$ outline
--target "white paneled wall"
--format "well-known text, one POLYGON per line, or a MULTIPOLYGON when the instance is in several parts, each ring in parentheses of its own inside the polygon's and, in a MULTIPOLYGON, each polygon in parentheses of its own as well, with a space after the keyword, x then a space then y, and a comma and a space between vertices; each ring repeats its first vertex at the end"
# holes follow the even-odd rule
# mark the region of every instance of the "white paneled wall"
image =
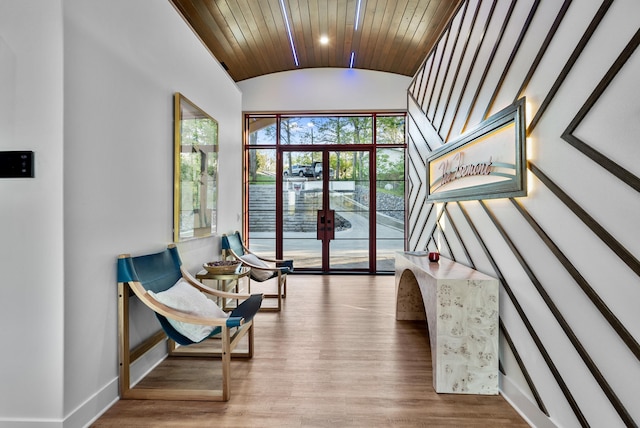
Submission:
POLYGON ((636 84, 640 69, 640 3, 633 0, 602 1, 598 0, 565 1, 555 0, 495 1, 464 0, 439 41, 416 74, 408 90, 408 190, 409 246, 411 250, 439 249, 444 255, 501 279, 501 358, 503 393, 535 426, 636 426, 640 421, 640 409, 634 404, 640 394, 640 313, 636 308, 640 295, 640 229, 636 226, 640 213, 640 85, 636 84), (426 159, 433 150, 453 140, 521 97, 527 99, 528 195, 521 198, 427 204, 426 159), (439 211, 445 214, 436 222, 439 211))

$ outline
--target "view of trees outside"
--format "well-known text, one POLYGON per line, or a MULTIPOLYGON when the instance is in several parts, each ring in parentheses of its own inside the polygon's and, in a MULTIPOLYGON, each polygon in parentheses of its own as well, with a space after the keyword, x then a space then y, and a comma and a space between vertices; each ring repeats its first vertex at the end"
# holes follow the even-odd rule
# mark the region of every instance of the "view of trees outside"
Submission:
MULTIPOLYGON (((365 207, 361 214, 368 218, 368 209, 372 195, 376 197, 377 271, 392 271, 395 252, 404 250, 404 169, 405 115, 362 114, 343 116, 252 116, 248 118, 249 133, 246 147, 248 163, 248 209, 249 233, 251 245, 268 254, 275 255, 276 169, 276 153, 281 149, 283 164, 283 189, 287 191, 287 181, 293 177, 305 178, 307 188, 319 188, 310 183, 317 181, 321 182, 322 175, 329 174, 330 182, 345 182, 341 189, 341 199, 350 198, 355 205, 365 207), (321 164, 323 150, 329 150, 329 163, 328 168, 321 164), (376 170, 376 182, 371 184, 370 157, 376 170), (300 150, 292 151, 283 147, 300 146, 300 150), (359 145, 358 150, 348 150, 352 145, 359 145), (367 145, 371 145, 370 149, 360 149, 367 145)), ((315 218, 309 220, 309 239, 315 239, 315 218)), ((299 220, 295 227, 301 228, 299 220)), ((295 209, 303 209, 302 204, 295 209)))
POLYGON ((218 123, 190 104, 186 105, 180 125, 180 178, 180 213, 179 238, 185 238, 209 234, 216 231, 217 202, 217 171, 218 123))

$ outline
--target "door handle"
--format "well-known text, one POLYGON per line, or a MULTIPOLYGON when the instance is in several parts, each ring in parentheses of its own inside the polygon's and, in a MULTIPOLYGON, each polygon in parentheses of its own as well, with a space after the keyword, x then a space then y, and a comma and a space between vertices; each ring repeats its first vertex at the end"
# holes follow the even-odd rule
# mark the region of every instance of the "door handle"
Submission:
POLYGON ((334 210, 318 210, 317 215, 317 240, 333 240, 335 236, 334 235, 334 210))
POLYGON ((324 239, 325 223, 325 216, 323 211, 318 209, 317 214, 317 240, 322 240, 324 239))

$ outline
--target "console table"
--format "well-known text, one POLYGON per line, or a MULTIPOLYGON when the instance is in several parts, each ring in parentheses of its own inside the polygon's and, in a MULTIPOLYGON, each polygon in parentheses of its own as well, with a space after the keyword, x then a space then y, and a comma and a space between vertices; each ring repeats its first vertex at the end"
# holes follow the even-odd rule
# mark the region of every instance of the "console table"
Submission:
POLYGON ((498 308, 499 287, 498 280, 463 265, 442 257, 438 262, 430 262, 426 252, 396 252, 395 276, 396 292, 396 320, 426 320, 429 334, 433 368, 433 385, 437 393, 483 394, 490 395, 498 394, 498 308))

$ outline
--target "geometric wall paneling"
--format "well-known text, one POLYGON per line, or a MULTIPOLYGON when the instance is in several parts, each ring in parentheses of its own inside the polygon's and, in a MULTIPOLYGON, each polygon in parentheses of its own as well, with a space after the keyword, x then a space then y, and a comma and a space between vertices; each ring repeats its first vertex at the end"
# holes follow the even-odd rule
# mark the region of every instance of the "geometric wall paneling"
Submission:
POLYGON ((430 204, 421 204, 418 210, 417 220, 412 229, 410 236, 410 242, 412 243, 412 247, 421 249, 422 250, 426 250, 431 239, 429 223, 435 223, 435 212, 434 205, 430 204))
MULTIPOLYGON (((640 95, 637 77, 640 72, 640 54, 637 50, 640 40, 640 31, 638 29, 587 99, 562 135, 562 139, 613 177, 606 177, 595 189, 597 199, 605 203, 599 218, 609 219, 613 213, 623 210, 640 213, 640 199, 637 194, 640 190, 640 145, 637 140, 640 133, 640 123, 637 112, 632 105, 632 100, 637 100, 640 95), (614 177, 630 189, 622 189, 615 195, 607 191, 612 184, 606 185, 614 177), (605 135, 617 129, 622 130, 626 137, 613 141, 605 135), (614 115, 606 113, 613 110, 618 112, 614 115)), ((640 276, 640 262, 632 255, 640 250, 640 230, 636 228, 630 230, 623 228, 620 222, 605 225, 610 234, 617 237, 615 248, 607 244, 636 274, 640 276)), ((613 239, 608 237, 607 242, 613 239)))
MULTIPOLYGON (((515 101, 523 96, 528 90, 529 84, 538 68, 556 34, 558 28, 562 22, 573 0, 564 0, 561 5, 559 2, 543 2, 541 9, 545 9, 552 6, 554 9, 552 13, 547 12, 547 16, 554 17, 550 20, 551 26, 544 22, 545 28, 536 27, 537 31, 529 31, 527 34, 527 39, 523 41, 523 45, 518 47, 521 51, 531 52, 529 65, 527 73, 518 74, 523 76, 519 89, 516 91, 513 100, 515 101), (537 49, 533 46, 528 46, 527 41, 544 35, 544 39, 540 40, 537 49)), ((539 17, 545 11, 541 10, 538 14, 539 20, 546 20, 539 17)), ((538 11, 538 4, 536 1, 535 10, 532 7, 532 12, 538 11)), ((520 68, 514 67, 519 72, 520 68)), ((521 52, 518 56, 524 56, 521 52)), ((502 85, 507 82, 501 81, 502 85)))
POLYGON ((592 217, 577 203, 534 164, 531 162, 529 168, 538 179, 550 190, 596 235, 625 263, 638 275, 640 275, 640 261, 622 245, 602 226, 592 217))
POLYGON ((640 150, 637 141, 640 134, 640 123, 637 119, 637 111, 634 111, 631 100, 640 97, 640 85, 637 85, 637 77, 640 70, 640 54, 634 54, 640 43, 640 28, 631 39, 600 81, 561 136, 564 140, 623 182, 640 193, 640 186, 640 150), (598 117, 596 113, 586 125, 587 129, 582 131, 585 137, 579 137, 576 131, 580 131, 579 126, 595 106, 605 102, 609 104, 618 104, 614 107, 620 112, 616 115, 605 116, 606 112, 612 110, 606 106, 599 106, 598 111, 603 113, 603 117, 598 117), (628 129, 627 135, 631 138, 624 141, 606 141, 606 133, 613 129, 623 127, 628 129), (620 71, 624 72, 626 81, 616 85, 617 76, 620 71), (591 135, 595 141, 587 143, 583 140, 591 135), (627 67, 627 62, 633 55, 635 62, 627 67), (610 96, 607 90, 611 86, 617 86, 610 96), (611 156, 603 152, 608 150, 613 152, 611 156), (632 169, 636 170, 635 174, 632 169))
POLYGON ((406 194, 412 210, 408 225, 408 250, 425 250, 436 245, 443 255, 499 279, 501 287, 500 310, 501 375, 522 412, 530 411, 532 420, 545 420, 540 425, 576 426, 637 426, 640 422, 640 312, 637 308, 640 292, 640 148, 640 2, 636 0, 463 0, 408 88, 408 136, 409 186, 419 186, 406 194), (445 150, 465 132, 525 96, 527 100, 528 197, 457 202, 430 202, 424 168, 435 150, 445 150))
POLYGON ((476 268, 474 261, 471 257, 471 251, 467 246, 470 240, 468 233, 469 230, 463 217, 456 204, 445 203, 435 204, 441 208, 445 215, 445 222, 442 222, 442 227, 439 233, 446 235, 450 246, 450 254, 443 252, 442 255, 472 268, 476 268))
POLYGON ((463 2, 462 9, 460 13, 453 18, 459 20, 459 25, 456 27, 452 25, 451 30, 457 32, 454 41, 453 52, 448 62, 448 71, 445 77, 445 81, 439 91, 439 95, 435 102, 435 112, 432 118, 433 125, 437 130, 438 134, 442 135, 442 127, 445 122, 445 118, 451 118, 454 112, 452 108, 448 108, 452 105, 452 99, 455 99, 454 91, 462 63, 469 41, 467 35, 471 33, 471 29, 476 20, 479 7, 479 2, 474 6, 470 6, 470 2, 463 2))
POLYGON ((443 127, 441 134, 446 142, 453 136, 461 135, 464 130, 464 123, 467 119, 461 114, 462 102, 468 100, 465 96, 471 83, 475 82, 472 78, 478 78, 473 73, 476 69, 476 63, 481 63, 478 60, 482 48, 485 43, 491 43, 486 36, 491 27, 493 15, 498 2, 495 0, 492 2, 478 2, 477 12, 474 16, 474 24, 468 37, 468 51, 470 60, 462 62, 458 75, 458 79, 455 83, 455 87, 459 89, 459 95, 456 100, 452 104, 453 108, 451 121, 443 127))
MULTIPOLYGON (((446 204, 442 205, 436 205, 437 217, 436 223, 434 225, 431 234, 433 244, 432 251, 440 251, 446 254, 452 254, 452 251, 447 234, 443 232, 448 229, 441 223, 447 219, 444 216, 445 212, 446 204)), ((451 258, 455 261, 455 257, 451 258)))
POLYGON ((460 202, 457 202, 473 231, 478 243, 480 243, 486 256, 490 262, 493 268, 493 275, 499 279, 501 285, 501 289, 505 291, 511 303, 518 314, 525 327, 530 339, 534 342, 537 349, 541 357, 545 362, 548 369, 575 416, 582 426, 588 426, 586 419, 575 398, 560 372, 553 359, 549 353, 540 335, 536 330, 527 314, 498 265, 497 261, 493 256, 479 232, 466 209, 462 206, 460 202))
MULTIPOLYGON (((550 200, 556 196, 549 189, 555 189, 555 183, 548 181, 546 186, 540 188, 536 203, 531 205, 529 200, 525 199, 519 201, 527 210, 527 215, 533 218, 538 226, 531 225, 555 256, 564 271, 571 275, 571 280, 564 279, 564 272, 550 265, 544 267, 550 270, 562 281, 553 284, 554 289, 559 287, 574 292, 579 289, 585 296, 575 296, 566 300, 565 311, 568 317, 573 312, 585 318, 575 326, 582 328, 589 326, 586 332, 587 337, 592 343, 592 358, 603 364, 599 367, 612 384, 624 389, 640 383, 640 370, 627 371, 620 368, 629 365, 638 368, 638 324, 639 318, 637 309, 638 293, 639 282, 636 275, 627 268, 613 252, 609 252, 596 235, 566 207, 572 204, 563 203, 560 199, 550 200), (587 257, 580 257, 579 251, 587 252, 587 257), (565 209, 565 213, 558 210, 558 206, 565 209), (613 366, 609 361, 617 361, 613 366)), ((637 397, 638 387, 633 388, 637 397)))
POLYGON ((483 40, 493 41, 482 46, 482 50, 478 52, 478 63, 482 65, 475 74, 482 70, 481 76, 476 76, 472 86, 476 88, 465 109, 467 111, 460 117, 463 119, 461 128, 457 135, 464 134, 467 130, 470 124, 482 122, 485 118, 483 112, 475 113, 475 118, 473 117, 478 99, 481 91, 487 87, 496 87, 496 82, 487 82, 489 71, 492 67, 495 69, 504 69, 504 58, 499 58, 503 62, 495 61, 496 57, 500 54, 504 55, 508 52, 514 52, 513 46, 505 48, 501 45, 511 44, 515 38, 504 38, 506 32, 508 27, 512 29, 519 27, 521 25, 510 25, 513 12, 517 2, 514 0, 510 0, 510 3, 506 9, 499 8, 491 14, 493 19, 502 25, 489 25, 491 21, 487 21, 487 27, 483 33, 483 40))
MULTIPOLYGON (((479 121, 481 121, 489 117, 497 101, 497 105, 507 105, 510 103, 505 99, 501 104, 498 97, 501 89, 510 72, 520 50, 520 47, 523 43, 533 20, 541 0, 535 0, 531 5, 522 2, 515 6, 518 8, 525 8, 529 9, 521 13, 517 8, 513 15, 517 16, 527 16, 523 21, 518 21, 514 19, 512 26, 520 30, 517 37, 506 37, 513 41, 513 47, 505 64, 501 67, 502 71, 497 81, 493 86, 493 93, 489 98, 484 112, 479 121), (516 25, 517 21, 520 25, 516 25)), ((513 100, 514 104, 520 97, 517 97, 513 100)), ((517 73, 511 73, 514 75, 517 73)))
MULTIPOLYGON (((435 248, 438 251, 444 256, 454 261, 456 261, 463 256, 462 249, 460 243, 460 238, 448 214, 447 207, 447 203, 435 205, 440 214, 437 228, 434 232, 435 238, 434 240, 435 248)), ((464 258, 460 260, 464 262, 464 258)))
POLYGON ((480 203, 495 225, 499 233, 505 240, 518 260, 524 270, 556 320, 592 375, 598 383, 607 397, 622 419, 627 425, 631 424, 633 421, 626 409, 596 365, 561 312, 559 308, 552 300, 543 285, 542 285, 518 248, 516 248, 511 239, 506 233, 499 222, 485 203, 480 200, 480 203))
POLYGON ((538 234, 540 238, 548 247, 551 252, 571 276, 575 282, 598 310, 604 319, 608 322, 619 337, 628 347, 633 354, 640 360, 640 346, 636 340, 587 281, 554 242, 552 238, 545 233, 536 221, 519 201, 512 199, 514 205, 529 224, 532 229, 538 234))
POLYGON ((426 116, 431 118, 431 121, 437 129, 439 123, 435 119, 443 116, 446 103, 442 101, 448 96, 445 89, 452 87, 452 82, 455 78, 455 74, 450 72, 451 67, 458 63, 455 58, 459 59, 462 54, 459 41, 460 34, 463 33, 463 26, 468 8, 468 3, 464 2, 461 12, 455 16, 450 25, 446 30, 447 44, 447 52, 443 52, 444 60, 446 63, 442 73, 443 82, 438 86, 436 92, 433 94, 430 109, 426 112, 426 116))
MULTIPOLYGON (((499 320, 500 332, 501 337, 507 344, 508 349, 519 368, 523 376, 528 388, 528 392, 532 395, 539 409, 548 416, 550 415, 535 385, 535 383, 528 371, 514 344, 512 339, 501 320, 499 320)), ((502 368, 501 372, 506 375, 506 371, 502 368)))
POLYGON ((527 130, 528 136, 533 130, 542 117, 567 78, 571 70, 580 56, 582 52, 587 46, 590 39, 594 34, 595 30, 601 22, 614 0, 605 0, 595 14, 578 42, 571 53, 562 69, 558 74, 555 80, 551 86, 544 99, 540 104, 534 116, 531 121, 527 130))

